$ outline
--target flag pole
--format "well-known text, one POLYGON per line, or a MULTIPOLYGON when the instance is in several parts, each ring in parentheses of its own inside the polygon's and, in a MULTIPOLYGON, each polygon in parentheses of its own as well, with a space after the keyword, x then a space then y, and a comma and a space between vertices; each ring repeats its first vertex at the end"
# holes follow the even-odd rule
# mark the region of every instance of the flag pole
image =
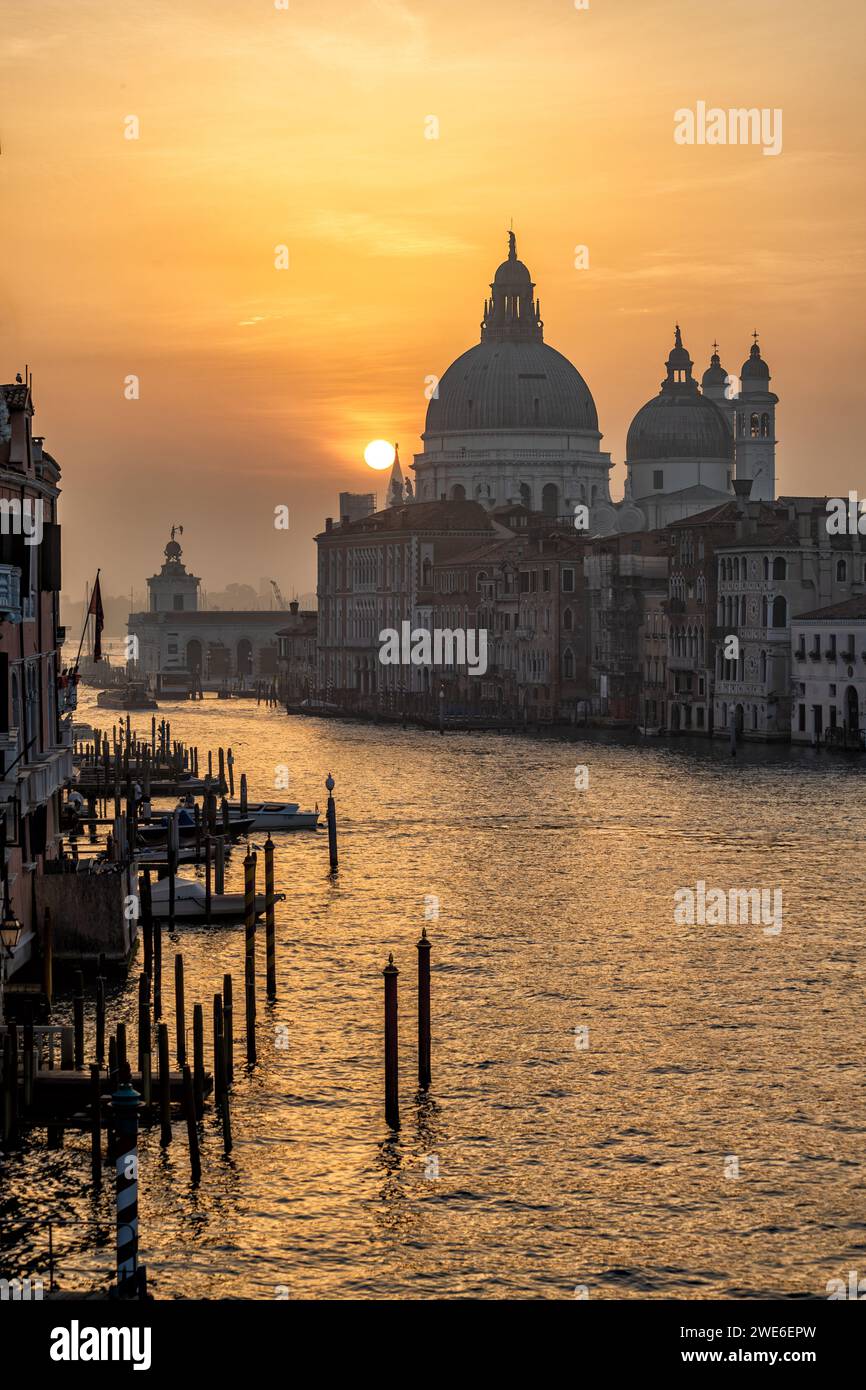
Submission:
MULTIPOLYGON (((90 614, 89 605, 85 614, 84 624, 75 663, 73 669, 76 670, 78 669, 80 657, 89 621, 90 614)), ((98 567, 94 589, 96 587, 101 569, 98 567)))

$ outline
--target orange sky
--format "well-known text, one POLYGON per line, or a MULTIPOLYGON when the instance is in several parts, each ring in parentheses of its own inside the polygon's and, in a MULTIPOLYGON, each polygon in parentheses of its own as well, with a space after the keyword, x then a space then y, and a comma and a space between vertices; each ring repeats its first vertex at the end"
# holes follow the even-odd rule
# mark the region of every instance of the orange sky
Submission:
POLYGON ((0 369, 7 381, 28 362, 35 375, 36 425, 64 468, 64 591, 77 597, 98 563, 109 593, 125 591, 155 569, 171 522, 183 522, 186 557, 211 589, 272 574, 286 590, 314 588, 314 533, 337 508, 338 490, 384 487, 361 456, 373 436, 399 440, 405 464, 420 447, 425 382, 477 339, 483 301, 513 216, 519 251, 537 282, 548 341, 575 361, 594 394, 620 497, 625 434, 632 414, 657 390, 676 318, 700 371, 717 336, 726 367, 739 370, 756 326, 780 399, 778 474, 780 491, 866 493, 859 457, 864 351, 864 6, 860 0, 821 6, 803 1, 591 0, 588 12, 565 0, 290 0, 287 12, 267 0, 151 0, 141 7, 102 0, 44 0, 18 9, 0 48, 3 293, 0 299, 0 369), (784 151, 775 159, 754 148, 675 145, 673 111, 696 104, 783 108, 784 151), (273 529, 274 507, 290 507, 290 532, 273 529), (141 399, 123 400, 126 375, 140 376, 141 399), (574 270, 574 245, 589 246, 590 270, 574 270), (290 269, 274 269, 274 246, 289 246, 290 269), (139 117, 140 139, 124 139, 126 116, 139 117), (440 139, 424 139, 427 116, 439 117, 440 139))

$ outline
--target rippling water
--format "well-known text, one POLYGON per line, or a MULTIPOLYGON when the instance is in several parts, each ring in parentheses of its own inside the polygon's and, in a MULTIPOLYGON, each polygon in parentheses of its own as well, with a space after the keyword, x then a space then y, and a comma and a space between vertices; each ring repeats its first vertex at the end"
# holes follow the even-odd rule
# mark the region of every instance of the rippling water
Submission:
MULTIPOLYGON (((259 936, 259 1064, 250 1076, 237 1064, 233 1114, 234 1154, 224 1158, 213 1118, 206 1117, 201 1188, 191 1188, 183 1126, 164 1155, 157 1127, 142 1138, 141 1249, 157 1297, 272 1297, 281 1285, 294 1297, 571 1297, 584 1284, 592 1297, 720 1297, 825 1296, 825 1281, 864 1264, 866 1222, 863 1083, 862 765, 804 751, 745 749, 732 761, 726 745, 541 741, 492 735, 453 735, 289 718, 278 711, 218 701, 164 708, 175 736, 204 747, 231 746, 255 796, 273 795, 274 765, 288 763, 294 800, 324 804, 323 776, 335 774, 342 858, 337 882, 329 881, 325 835, 277 835, 279 1001, 265 1003, 263 933, 259 936), (673 892, 703 879, 710 886, 783 888, 784 924, 776 937, 753 925, 679 927, 673 920, 673 892), (383 1119, 381 970, 391 950, 400 969, 402 1131, 391 1137, 383 1119), (415 1093, 415 943, 425 923, 433 945, 433 1088, 426 1100, 415 1093), (427 895, 439 897, 439 919, 424 922, 427 895), (589 767, 589 789, 575 790, 575 765, 589 767), (275 1048, 275 1028, 288 1026, 289 1050, 275 1048), (740 1177, 725 1177, 727 1157, 737 1156, 740 1177), (438 1156, 439 1179, 426 1177, 429 1154, 438 1156), (587 1027, 589 1048, 578 1049, 575 1029, 587 1027)), ((60 1285, 85 1289, 112 1267, 112 1182, 96 1197, 90 1192, 88 1135, 68 1131, 64 1150, 48 1152, 38 1130, 22 1153, 1 1161, 4 1265, 46 1275, 46 1219, 56 1220, 60 1285)), ((243 928, 183 928, 164 952, 184 951, 187 1001, 210 1001, 226 970, 243 982, 243 928)), ((133 1024, 136 973, 115 997, 133 1024)), ((108 723, 85 693, 80 716, 108 723)), ((236 1061, 242 1060, 242 1008, 236 1011, 236 1061)), ((234 854, 228 886, 239 886, 242 855, 234 854)))

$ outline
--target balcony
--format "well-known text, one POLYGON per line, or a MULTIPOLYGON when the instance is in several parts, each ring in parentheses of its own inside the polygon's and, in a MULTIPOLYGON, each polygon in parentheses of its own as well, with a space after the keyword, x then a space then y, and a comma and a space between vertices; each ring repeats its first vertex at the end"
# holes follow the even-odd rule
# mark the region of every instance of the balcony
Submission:
POLYGON ((846 664, 853 664, 856 658, 854 650, 847 650, 839 653, 839 660, 846 664))
POLYGON ((0 568, 0 618, 13 623, 20 623, 22 619, 21 594, 20 592, 21 572, 18 567, 2 564, 0 568))

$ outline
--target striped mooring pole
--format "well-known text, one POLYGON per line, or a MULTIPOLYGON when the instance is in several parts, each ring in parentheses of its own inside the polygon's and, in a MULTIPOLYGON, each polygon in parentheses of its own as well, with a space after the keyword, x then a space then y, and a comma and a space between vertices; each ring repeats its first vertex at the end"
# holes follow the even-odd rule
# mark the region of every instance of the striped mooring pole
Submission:
POLYGON ((112 1094, 112 1110, 115 1134, 116 1184, 117 1289, 120 1297, 136 1297, 139 1292, 138 1257, 138 1156, 137 1151, 139 1094, 127 1080, 112 1094))

